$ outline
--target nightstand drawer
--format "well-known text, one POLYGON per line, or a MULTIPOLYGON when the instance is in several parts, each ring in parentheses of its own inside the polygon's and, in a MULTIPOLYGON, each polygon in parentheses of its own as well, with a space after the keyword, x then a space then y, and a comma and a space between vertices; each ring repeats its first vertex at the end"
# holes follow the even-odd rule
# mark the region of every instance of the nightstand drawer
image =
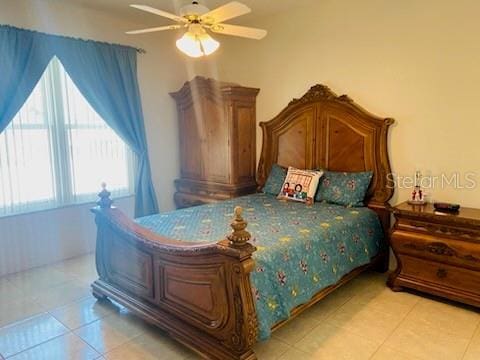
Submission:
POLYGON ((421 219, 401 218, 401 217, 397 219, 396 226, 397 229, 404 231, 435 235, 441 237, 457 239, 457 238, 469 241, 480 241, 480 229, 466 225, 456 224, 446 224, 433 222, 421 219))
POLYGON ((415 257, 419 257, 435 261, 468 268, 475 270, 480 270, 480 248, 479 244, 466 241, 462 241, 430 235, 414 233, 400 230, 396 230, 392 233, 391 244, 395 252, 403 254, 408 254, 415 257))
POLYGON ((480 272, 476 271, 452 266, 422 259, 415 258, 408 256, 401 256, 402 266, 402 277, 414 278, 417 281, 423 281, 461 290, 474 293, 480 293, 480 272))
POLYGON ((480 307, 480 209, 462 207, 456 214, 441 213, 437 212, 432 204, 421 206, 412 205, 405 202, 394 207, 393 212, 397 220, 391 233, 390 243, 397 260, 397 269, 389 275, 388 284, 394 291, 400 291, 404 288, 411 288, 480 307))

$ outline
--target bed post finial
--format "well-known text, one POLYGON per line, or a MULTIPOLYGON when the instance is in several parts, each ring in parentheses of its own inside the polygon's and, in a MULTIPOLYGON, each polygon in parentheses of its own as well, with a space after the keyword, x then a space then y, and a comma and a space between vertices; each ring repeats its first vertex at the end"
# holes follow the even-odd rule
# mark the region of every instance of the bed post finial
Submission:
POLYGON ((233 247, 241 247, 245 246, 250 239, 251 235, 246 229, 248 223, 243 219, 242 214, 243 210, 241 206, 237 206, 234 210, 234 218, 230 226, 233 228, 232 232, 227 238, 233 247))
POLYGON ((113 202, 110 198, 111 193, 106 189, 107 185, 104 181, 101 184, 102 190, 99 194, 98 192, 98 197, 101 198, 97 201, 97 205, 101 208, 111 208, 111 206, 113 202))

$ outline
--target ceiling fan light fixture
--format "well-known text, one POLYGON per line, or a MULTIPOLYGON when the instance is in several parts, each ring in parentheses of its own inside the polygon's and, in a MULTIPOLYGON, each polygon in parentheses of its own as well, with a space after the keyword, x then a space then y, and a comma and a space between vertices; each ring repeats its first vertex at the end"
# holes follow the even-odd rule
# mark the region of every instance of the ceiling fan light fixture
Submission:
POLYGON ((219 47, 220 43, 214 39, 200 26, 196 24, 192 24, 189 29, 181 38, 176 41, 176 45, 178 49, 187 55, 191 57, 196 58, 209 55, 215 52, 219 47))
POLYGON ((207 34, 206 34, 202 36, 201 36, 199 40, 202 48, 205 55, 209 55, 213 53, 219 48, 220 44, 220 43, 207 34))
POLYGON ((197 40, 194 34, 189 33, 191 32, 186 32, 181 38, 176 41, 176 47, 182 52, 190 57, 196 58, 204 56, 200 48, 200 44, 197 40))

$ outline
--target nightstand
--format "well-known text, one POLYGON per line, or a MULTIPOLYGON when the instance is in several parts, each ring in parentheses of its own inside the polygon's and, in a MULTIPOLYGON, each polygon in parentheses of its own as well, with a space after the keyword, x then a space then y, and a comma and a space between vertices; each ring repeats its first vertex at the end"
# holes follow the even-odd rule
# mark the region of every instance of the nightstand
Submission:
POLYGON ((396 222, 391 232, 390 242, 398 264, 396 270, 389 276, 388 285, 395 291, 399 291, 405 288, 410 288, 480 307, 480 209, 462 208, 457 214, 437 213, 431 204, 420 206, 403 203, 393 208, 393 212, 396 222))

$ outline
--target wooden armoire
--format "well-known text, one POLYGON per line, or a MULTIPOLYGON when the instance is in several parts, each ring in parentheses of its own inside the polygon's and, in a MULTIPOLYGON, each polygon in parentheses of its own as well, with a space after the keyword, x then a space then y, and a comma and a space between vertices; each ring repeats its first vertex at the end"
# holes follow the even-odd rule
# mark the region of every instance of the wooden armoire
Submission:
POLYGON ((180 159, 181 177, 175 181, 176 188, 175 201, 178 208, 186 207, 213 202, 256 192, 256 99, 259 89, 243 87, 232 83, 227 83, 201 77, 196 77, 184 85, 179 91, 170 95, 176 100, 178 113, 180 142, 180 159))

